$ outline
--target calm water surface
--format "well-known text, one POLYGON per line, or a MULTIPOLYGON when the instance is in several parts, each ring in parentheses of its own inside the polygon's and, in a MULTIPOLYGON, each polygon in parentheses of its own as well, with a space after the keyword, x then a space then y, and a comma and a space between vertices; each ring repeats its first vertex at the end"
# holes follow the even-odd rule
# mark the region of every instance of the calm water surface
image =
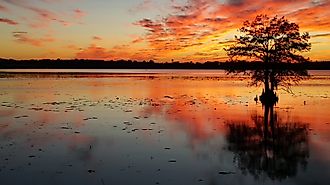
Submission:
POLYGON ((15 184, 101 184, 144 184, 169 184, 173 185, 204 184, 245 184, 249 185, 260 184, 325 184, 330 183, 330 71, 311 71, 312 78, 292 88, 294 95, 279 89, 280 101, 272 110, 271 125, 265 125, 264 107, 252 99, 261 93, 261 88, 247 86, 248 78, 239 76, 229 77, 222 71, 193 71, 129 70, 103 71, 100 75, 98 70, 77 71, 63 70, 55 71, 51 70, 36 74, 16 74, 0 73, 0 174, 1 184, 8 185, 15 184), (63 72, 63 74, 49 74, 49 72, 63 72))

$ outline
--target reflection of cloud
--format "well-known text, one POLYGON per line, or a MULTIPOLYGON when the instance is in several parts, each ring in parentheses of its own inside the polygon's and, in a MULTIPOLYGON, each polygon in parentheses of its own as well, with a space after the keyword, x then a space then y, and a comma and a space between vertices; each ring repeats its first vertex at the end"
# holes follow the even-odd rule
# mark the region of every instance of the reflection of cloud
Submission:
MULTIPOLYGON (((13 107, 7 110, 0 110, 0 116, 1 120, 0 127, 0 137, 1 141, 12 140, 8 138, 15 138, 15 140, 21 140, 22 152, 34 151, 29 147, 37 147, 43 150, 49 146, 60 141, 62 145, 70 150, 70 155, 76 156, 80 160, 84 161, 90 160, 94 160, 93 155, 94 149, 97 145, 97 138, 88 134, 74 132, 84 126, 83 121, 84 114, 80 113, 71 115, 64 119, 65 121, 72 119, 71 123, 60 123, 63 118, 63 114, 55 114, 50 111, 36 111, 37 114, 28 114, 28 118, 20 114, 27 112, 28 108, 18 110, 13 107), (18 122, 24 122, 24 124, 20 124, 17 126, 12 126, 18 122), (69 129, 62 129, 63 126, 69 129), (24 146, 29 149, 24 150, 24 146)), ((49 109, 49 110, 54 109, 58 106, 45 103, 42 104, 37 107, 42 107, 44 110, 49 109)), ((26 101, 31 97, 26 97, 21 101, 26 101)), ((55 98, 50 96, 49 100, 55 98)), ((21 104, 22 108, 25 104, 21 104)))
POLYGON ((194 104, 194 102, 198 102, 202 100, 185 99, 181 97, 182 100, 176 99, 172 102, 164 102, 154 101, 157 106, 151 106, 145 109, 143 113, 149 116, 154 114, 155 115, 162 115, 167 122, 174 123, 170 126, 173 126, 175 132, 182 131, 186 134, 189 146, 193 148, 193 149, 198 147, 202 144, 209 143, 214 139, 220 136, 225 135, 225 130, 222 118, 235 117, 239 117, 242 121, 247 119, 243 113, 237 116, 234 110, 230 111, 224 111, 229 108, 225 105, 219 105, 211 104, 210 102, 206 103, 198 103, 194 104))
POLYGON ((76 154, 77 158, 82 161, 86 162, 87 161, 93 160, 93 156, 94 148, 96 148, 97 142, 96 138, 88 136, 80 135, 71 135, 73 136, 69 136, 66 138, 69 142, 69 146, 68 147, 73 154, 76 154))
POLYGON ((206 142, 211 139, 218 136, 223 134, 224 129, 219 118, 224 115, 222 110, 224 109, 223 105, 219 106, 210 103, 209 101, 207 104, 205 98, 197 98, 184 95, 179 96, 172 99, 162 97, 158 97, 163 93, 157 94, 151 94, 152 101, 149 107, 147 107, 143 110, 143 114, 150 116, 151 115, 161 115, 168 121, 174 123, 175 130, 184 131, 188 138, 189 143, 193 149, 199 144, 206 142))

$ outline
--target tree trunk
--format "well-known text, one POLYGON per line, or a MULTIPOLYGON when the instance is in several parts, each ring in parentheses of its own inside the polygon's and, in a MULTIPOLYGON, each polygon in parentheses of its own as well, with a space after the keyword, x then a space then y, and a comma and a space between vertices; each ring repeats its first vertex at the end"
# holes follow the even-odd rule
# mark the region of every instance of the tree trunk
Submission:
POLYGON ((270 90, 269 85, 269 72, 266 68, 265 73, 265 79, 264 83, 265 87, 265 93, 268 94, 270 90))

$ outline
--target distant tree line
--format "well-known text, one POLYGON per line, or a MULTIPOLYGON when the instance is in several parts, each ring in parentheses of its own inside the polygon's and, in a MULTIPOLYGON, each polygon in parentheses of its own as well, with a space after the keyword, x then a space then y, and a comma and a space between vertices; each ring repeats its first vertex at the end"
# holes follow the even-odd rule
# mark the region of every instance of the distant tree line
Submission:
MULTIPOLYGON (((60 59, 54 60, 49 59, 33 60, 24 60, 4 59, 0 59, 0 69, 220 69, 231 70, 235 69, 242 70, 249 70, 262 69, 265 65, 261 62, 234 61, 228 62, 210 61, 202 63, 200 62, 166 62, 162 63, 153 61, 154 60, 146 61, 120 60, 115 61, 111 60, 107 61, 103 60, 88 60, 80 59, 64 60, 60 59)), ((316 62, 296 63, 295 64, 285 63, 276 63, 272 64, 271 68, 284 69, 297 69, 320 70, 330 70, 330 61, 320 61, 316 62)))

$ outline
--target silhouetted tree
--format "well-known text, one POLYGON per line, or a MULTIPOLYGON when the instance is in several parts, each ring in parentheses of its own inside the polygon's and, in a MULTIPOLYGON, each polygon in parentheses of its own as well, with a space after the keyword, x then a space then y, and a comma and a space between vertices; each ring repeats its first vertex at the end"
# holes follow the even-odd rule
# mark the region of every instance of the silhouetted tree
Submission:
POLYGON ((251 85, 264 85, 265 94, 268 92, 274 94, 274 90, 276 90, 278 86, 285 86, 288 90, 292 83, 297 83, 309 75, 306 69, 300 69, 294 68, 288 69, 286 64, 302 63, 310 61, 299 53, 308 51, 311 49, 311 45, 308 41, 310 37, 308 33, 300 34, 299 27, 296 23, 290 23, 285 17, 277 18, 279 17, 270 18, 266 15, 259 15, 252 21, 245 21, 243 25, 239 30, 242 35, 238 36, 235 36, 235 43, 230 47, 225 49, 231 61, 240 61, 245 60, 262 62, 263 66, 255 70, 250 71, 244 70, 229 70, 229 72, 239 73, 240 71, 250 75, 252 79, 251 85))

